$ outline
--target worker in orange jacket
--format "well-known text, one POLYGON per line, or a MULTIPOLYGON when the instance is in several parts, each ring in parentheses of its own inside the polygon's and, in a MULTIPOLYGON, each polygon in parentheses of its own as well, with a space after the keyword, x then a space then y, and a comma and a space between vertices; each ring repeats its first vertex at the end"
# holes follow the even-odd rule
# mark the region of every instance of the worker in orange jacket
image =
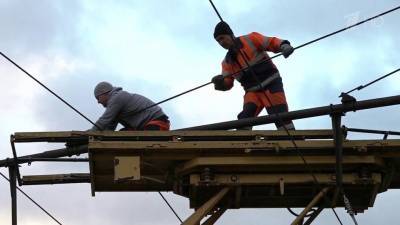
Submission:
MULTIPOLYGON (((288 108, 283 86, 282 79, 276 66, 274 65, 266 51, 270 51, 276 53, 281 52, 286 59, 294 50, 289 41, 280 39, 276 37, 267 37, 255 32, 238 37, 234 37, 232 30, 226 22, 220 22, 215 26, 214 36, 215 40, 224 48, 228 50, 227 54, 222 62, 222 74, 213 77, 212 81, 216 90, 225 91, 229 90, 233 87, 234 79, 240 82, 245 91, 243 109, 238 115, 238 119, 256 117, 265 106, 268 114, 287 112, 288 108), (247 67, 246 60, 251 67, 251 72, 247 67)), ((289 130, 294 130, 295 128, 291 120, 279 121, 275 123, 279 131, 285 127, 289 130)), ((241 129, 252 129, 250 127, 241 129)))

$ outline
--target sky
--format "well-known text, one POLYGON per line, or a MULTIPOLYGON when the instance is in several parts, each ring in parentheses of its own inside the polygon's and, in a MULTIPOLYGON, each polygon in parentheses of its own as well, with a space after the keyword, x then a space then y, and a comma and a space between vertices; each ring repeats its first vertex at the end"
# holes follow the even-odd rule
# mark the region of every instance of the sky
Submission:
MULTIPOLYGON (((107 81, 128 91, 144 95, 156 102, 210 81, 213 76, 220 73, 220 63, 226 52, 215 41, 212 35, 215 25, 219 20, 208 1, 204 0, 149 0, 145 1, 45 0, 40 1, 0 0, 0 50, 92 120, 96 120, 104 110, 93 97, 93 88, 99 81, 107 81)), ((279 57, 273 60, 281 72, 290 111, 339 103, 338 95, 399 68, 398 53, 400 10, 383 17, 295 51, 288 59, 279 57)), ((294 47, 397 6, 400 2, 393 0, 352 0, 297 1, 213 0, 224 20, 228 22, 236 35, 241 35, 256 31, 267 36, 276 36, 290 41, 294 47)), ((91 197, 89 184, 71 184, 64 185, 21 187, 64 224, 180 224, 157 193, 97 193, 95 197, 91 197)), ((0 141, 0 159, 10 157, 9 135, 15 132, 85 130, 91 127, 89 123, 4 59, 0 57, 0 85, 2 95, 0 141)), ((236 119, 237 114, 241 111, 243 90, 237 82, 234 88, 227 92, 217 92, 211 85, 160 105, 170 118, 174 129, 236 119)), ((400 130, 398 125, 399 105, 384 108, 348 113, 343 119, 343 124, 350 127, 386 130, 400 130)), ((284 209, 242 209, 226 211, 217 224, 289 224, 294 218, 284 209)), ((374 207, 356 216, 360 224, 367 225, 378 224, 384 219, 389 224, 397 223, 396 210, 400 205, 397 200, 400 196, 400 192, 392 190, 378 195, 374 207)), ((400 82, 397 74, 353 94, 358 100, 398 95, 400 82)), ((18 195, 18 218, 20 225, 56 224, 24 197, 18 195)), ((54 165, 35 163, 29 167, 24 165, 21 169, 23 174, 34 174, 88 172, 87 165, 81 164, 54 165)), ((0 224, 8 224, 11 219, 9 187, 6 180, 0 179, 0 224)), ((320 117, 295 121, 296 129, 330 129, 330 117, 320 117)), ((164 194, 182 218, 186 218, 192 213, 188 200, 170 193, 164 194)), ((25 155, 44 151, 56 147, 43 144, 29 145, 18 145, 18 155, 25 155)), ((326 209, 314 224, 339 224, 331 211, 326 209)), ((343 209, 338 209, 339 216, 345 224, 353 224, 343 209)), ((382 138, 379 136, 353 135, 349 138, 382 138)), ((263 125, 254 129, 276 129, 271 125, 263 125)), ((7 175, 7 170, 0 167, 0 172, 7 175)))

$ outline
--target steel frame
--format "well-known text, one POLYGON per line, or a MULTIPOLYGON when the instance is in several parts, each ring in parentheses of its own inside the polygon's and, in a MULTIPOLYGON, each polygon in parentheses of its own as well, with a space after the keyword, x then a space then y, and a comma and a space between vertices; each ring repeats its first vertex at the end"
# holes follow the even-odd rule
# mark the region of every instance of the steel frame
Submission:
MULTIPOLYGON (((215 195, 211 198, 199 208, 181 224, 184 225, 195 225, 200 224, 200 221, 215 208, 218 203, 220 203, 221 199, 228 193, 229 189, 230 188, 226 187, 221 190, 215 195)), ((218 213, 212 213, 212 220, 210 217, 210 220, 205 224, 209 224, 212 225, 223 213, 226 209, 222 209, 222 210, 217 209, 217 212, 220 212, 218 213)))
MULTIPOLYGON (((232 132, 229 138, 230 144, 219 144, 215 141, 227 138, 225 131, 207 131, 207 138, 212 138, 214 148, 206 148, 211 145, 203 140, 197 143, 190 143, 182 145, 181 142, 189 142, 195 140, 205 134, 198 130, 232 129, 237 127, 250 126, 273 123, 280 119, 291 120, 326 115, 331 115, 332 129, 326 132, 316 131, 311 137, 309 132, 290 132, 299 147, 333 148, 335 153, 335 169, 336 173, 334 181, 336 187, 333 195, 334 205, 342 188, 349 180, 349 174, 342 172, 349 158, 342 154, 350 149, 360 152, 365 152, 372 148, 386 147, 384 152, 380 152, 381 161, 392 158, 400 158, 400 154, 389 149, 400 148, 400 140, 384 140, 380 142, 368 143, 361 141, 343 142, 346 133, 341 126, 341 118, 346 112, 386 106, 400 104, 400 96, 392 96, 390 97, 361 101, 345 102, 347 103, 283 113, 278 116, 273 115, 187 128, 181 131, 163 132, 122 132, 118 133, 108 132, 43 132, 17 133, 10 138, 13 155, 13 159, 0 160, 0 167, 9 167, 12 214, 12 224, 17 225, 17 204, 16 185, 67 183, 89 182, 93 184, 95 180, 91 174, 67 174, 20 177, 19 164, 30 163, 37 161, 62 162, 77 162, 87 161, 87 159, 58 159, 63 157, 88 153, 89 149, 102 149, 106 151, 119 148, 157 150, 161 147, 168 149, 178 149, 182 154, 188 148, 200 148, 202 153, 206 149, 213 151, 221 151, 221 149, 233 149, 233 152, 242 150, 244 145, 252 145, 246 149, 248 153, 267 150, 268 152, 289 150, 293 149, 285 133, 277 131, 266 133, 261 131, 257 132, 232 132), (26 156, 18 157, 15 148, 15 142, 37 142, 37 141, 60 142, 67 142, 67 148, 59 149, 26 156), (334 142, 316 141, 308 142, 301 139, 310 138, 332 138, 334 142), (134 144, 127 143, 134 140, 134 144)), ((212 215, 202 224, 209 225, 213 224, 229 207, 240 207, 240 196, 241 186, 230 186, 229 181, 220 191, 199 207, 190 217, 185 220, 184 224, 199 224, 206 214, 212 215), (224 197, 233 190, 236 197, 235 202, 231 202, 227 205, 221 205, 224 197)), ((299 216, 292 224, 302 224, 305 216, 327 193, 330 188, 325 187, 316 195, 299 216)), ((196 158, 176 171, 180 173, 190 173, 191 169, 201 165, 201 158, 196 158)), ((389 184, 394 177, 393 166, 389 176, 384 179, 383 188, 376 185, 374 191, 375 195, 386 188, 394 188, 389 184)), ((261 179, 271 180, 271 176, 265 179, 262 175, 251 176, 244 174, 239 174, 240 178, 251 183, 261 179)), ((318 208, 304 224, 310 224, 326 206, 320 204, 318 208)), ((191 174, 189 183, 199 186, 205 185, 196 174, 191 174)), ((284 182, 291 183, 289 178, 282 179, 283 174, 276 174, 276 178, 280 177, 279 181, 281 192, 285 190, 284 182)), ((262 158, 250 160, 254 165, 266 163, 260 162, 262 158)), ((377 173, 374 177, 376 183, 382 179, 377 173)), ((220 181, 226 179, 217 174, 215 179, 220 181)), ((216 163, 223 164, 222 160, 218 159, 216 163)), ((94 155, 89 151, 89 159, 94 155)), ((390 134, 386 131, 384 139, 390 134)), ((361 130, 376 133, 377 131, 361 130)), ((346 131, 362 131, 356 129, 346 131)), ((91 173, 94 167, 91 163, 91 173)), ((372 205, 374 199, 370 199, 372 205)), ((239 159, 237 165, 241 164, 239 159)), ((397 188, 400 188, 400 181, 397 188)))
POLYGON ((301 225, 304 218, 308 212, 310 212, 313 207, 326 195, 329 189, 330 188, 324 188, 319 192, 307 206, 299 215, 291 224, 292 225, 301 225))
POLYGON ((12 220, 12 225, 17 225, 17 174, 15 166, 9 166, 9 178, 10 186, 11 202, 12 220))

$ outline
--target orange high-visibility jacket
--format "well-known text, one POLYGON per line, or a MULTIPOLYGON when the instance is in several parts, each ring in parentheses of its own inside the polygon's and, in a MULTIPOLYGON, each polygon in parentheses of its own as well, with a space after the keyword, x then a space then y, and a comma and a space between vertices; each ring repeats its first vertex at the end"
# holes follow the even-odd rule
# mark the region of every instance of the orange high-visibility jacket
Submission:
MULTIPOLYGON (((257 32, 253 32, 247 35, 241 36, 235 39, 236 44, 250 65, 253 65, 263 60, 267 60, 252 67, 259 81, 261 82, 279 71, 276 67, 270 59, 270 58, 266 51, 270 51, 276 53, 280 52, 280 44, 284 41, 276 37, 266 37, 257 32)), ((224 81, 225 87, 228 89, 232 88, 234 79, 239 81, 245 90, 259 84, 257 82, 248 70, 234 75, 225 77, 227 75, 236 73, 242 69, 247 67, 245 61, 240 53, 238 53, 233 50, 229 50, 222 63, 222 74, 225 78, 224 81)))

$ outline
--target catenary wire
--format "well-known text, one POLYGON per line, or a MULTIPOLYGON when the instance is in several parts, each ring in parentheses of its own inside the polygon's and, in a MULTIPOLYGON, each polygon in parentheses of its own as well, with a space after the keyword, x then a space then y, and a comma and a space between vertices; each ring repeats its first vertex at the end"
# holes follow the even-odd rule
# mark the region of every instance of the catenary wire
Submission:
MULTIPOLYGON (((356 90, 358 91, 363 89, 377 82, 394 74, 400 71, 400 68, 399 68, 395 70, 374 80, 364 85, 361 85, 345 93, 348 94, 356 90)), ((343 95, 338 96, 340 97, 343 95)))
MULTIPOLYGON (((372 20, 400 9, 400 6, 398 6, 375 16, 371 17, 359 22, 331 33, 315 39, 311 41, 305 43, 294 48, 294 50, 304 47, 313 43, 329 37, 355 27, 372 20)), ((89 122, 95 126, 99 128, 97 125, 67 102, 60 97, 55 93, 34 77, 17 64, 12 60, 0 51, 1 55, 34 80, 64 103, 84 118, 89 122)), ((207 86, 212 83, 211 81, 188 90, 151 105, 141 110, 136 112, 132 112, 132 114, 137 114, 146 110, 153 107, 171 100, 193 91, 201 88, 207 86)), ((253 65, 254 66, 260 63, 271 60, 282 55, 281 53, 280 53, 273 56, 268 59, 261 61, 253 65)), ((240 73, 249 68, 245 68, 228 76, 232 76, 240 73)), ((218 16, 222 21, 222 19, 218 12, 218 16)), ((213 8, 216 9, 213 3, 212 4, 213 8)))
MULTIPOLYGON (((296 50, 312 44, 316 42, 320 41, 329 37, 340 33, 360 25, 367 22, 395 11, 400 9, 400 5, 396 7, 381 13, 375 16, 366 19, 354 24, 338 30, 325 35, 295 47, 294 46, 294 50, 296 50)), ((186 91, 180 93, 166 99, 153 104, 141 110, 135 112, 127 113, 130 115, 134 115, 142 112, 148 109, 176 98, 201 88, 209 85, 213 83, 211 81, 195 87, 186 91)), ((255 66, 261 63, 269 61, 282 55, 283 54, 279 53, 267 59, 261 61, 251 66, 255 66)), ((229 75, 227 76, 233 76, 242 72, 249 69, 250 68, 243 68, 243 69, 229 75)), ((218 17, 223 21, 220 15, 218 13, 218 17)), ((214 9, 216 8, 215 7, 213 3, 212 4, 214 9)))
MULTIPOLYGON (((45 213, 50 217, 57 223, 61 225, 63 224, 60 222, 52 215, 46 210, 38 203, 34 200, 27 194, 18 187, 16 187, 17 189, 18 190, 24 195, 32 202, 38 207, 45 213)), ((11 181, 4 175, 4 174, 0 172, 0 175, 9 182, 11 181)))
POLYGON ((36 82, 48 91, 65 104, 81 116, 93 125, 99 128, 98 126, 82 113, 66 101, 53 91, 37 79, 20 66, 7 56, 4 53, 0 52, 1 55, 15 66, 19 69, 36 82))
POLYGON ((180 222, 183 223, 183 222, 182 220, 173 208, 166 199, 161 192, 158 192, 159 194, 171 210, 180 222))
MULTIPOLYGON (((313 40, 298 46, 294 48, 295 50, 311 44, 318 41, 342 32, 354 27, 358 26, 364 23, 377 18, 384 15, 400 9, 400 6, 384 12, 373 17, 371 17, 357 23, 336 31, 313 40)), ((97 127, 97 125, 84 115, 67 102, 54 92, 26 71, 12 60, 0 51, 1 55, 31 78, 39 84, 72 109, 92 124, 97 127)), ((152 107, 173 99, 185 94, 201 88, 208 85, 213 82, 209 82, 191 89, 159 102, 144 109, 140 111, 140 112, 152 107)), ((220 16, 211 0, 210 2, 217 13, 218 17, 222 20, 221 16, 220 16)), ((282 55, 283 54, 278 54, 268 59, 268 61, 273 59, 282 55)), ((229 76, 232 76, 242 72, 251 67, 245 68, 238 72, 229 76)), ((285 129, 290 136, 290 134, 284 125, 285 129)), ((379 79, 371 83, 377 82, 379 79)), ((139 113, 138 111, 134 114, 139 113)), ((292 141, 294 142, 293 136, 292 141)), ((263 62, 258 62, 261 63, 263 62)), ((335 214, 336 216, 336 211, 335 214)))

